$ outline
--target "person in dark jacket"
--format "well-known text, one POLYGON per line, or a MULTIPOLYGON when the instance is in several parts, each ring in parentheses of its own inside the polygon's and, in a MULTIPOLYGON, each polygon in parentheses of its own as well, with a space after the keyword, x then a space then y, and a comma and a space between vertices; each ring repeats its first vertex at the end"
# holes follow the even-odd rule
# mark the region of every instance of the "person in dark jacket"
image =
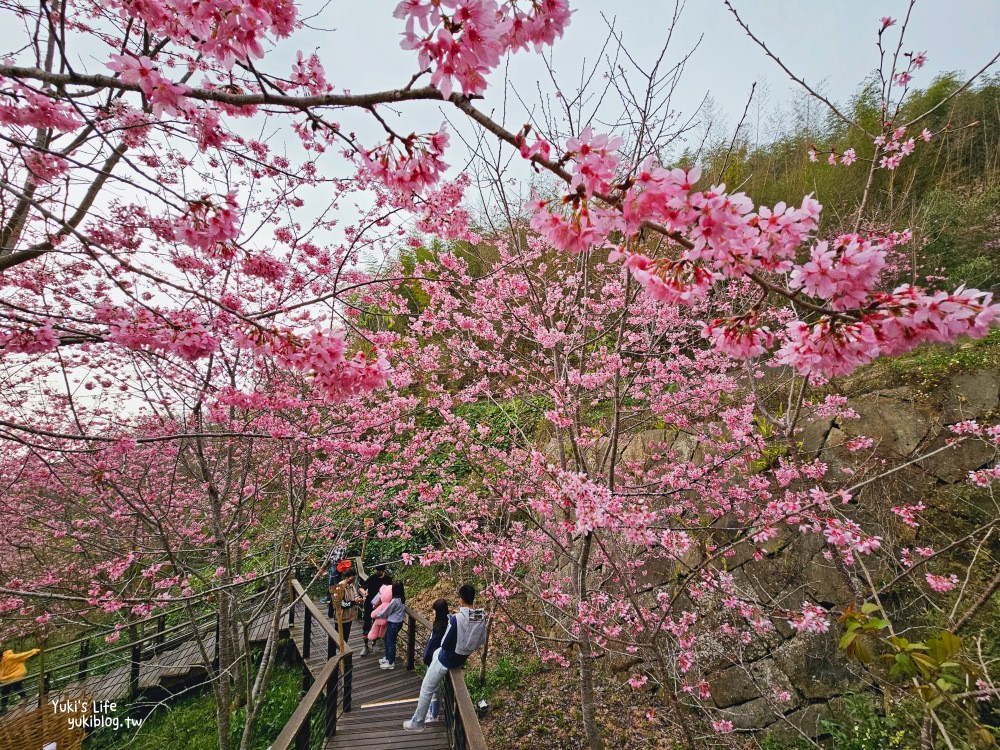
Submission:
POLYGON ((373 623, 372 610, 372 602, 378 596, 380 588, 384 585, 391 585, 393 581, 392 576, 388 573, 385 565, 376 565, 374 574, 362 579, 361 586, 365 591, 362 627, 363 649, 360 655, 363 656, 369 653, 368 635, 373 623))
POLYGON ((476 590, 470 585, 465 584, 458 591, 460 605, 458 612, 449 616, 448 625, 439 648, 435 652, 421 685, 420 697, 413 717, 403 723, 403 728, 408 731, 423 731, 426 717, 432 698, 447 675, 449 670, 463 666, 470 655, 486 642, 487 626, 485 612, 481 609, 473 609, 476 590))
MULTIPOLYGON (((440 647, 449 622, 449 609, 447 601, 440 597, 432 605, 434 616, 431 633, 425 646, 423 660, 425 666, 430 667, 436 650, 440 647)), ((427 722, 437 722, 439 713, 439 707, 442 690, 441 685, 432 697, 428 708, 427 722)))

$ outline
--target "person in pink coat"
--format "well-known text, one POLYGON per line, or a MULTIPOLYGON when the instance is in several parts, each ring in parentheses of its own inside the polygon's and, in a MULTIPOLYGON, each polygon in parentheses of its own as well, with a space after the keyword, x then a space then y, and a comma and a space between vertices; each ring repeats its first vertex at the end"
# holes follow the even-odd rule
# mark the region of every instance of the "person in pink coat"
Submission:
POLYGON ((384 638, 388 624, 387 619, 383 616, 388 606, 392 599, 392 588, 391 584, 382 585, 372 604, 372 615, 374 619, 372 626, 367 636, 370 649, 376 639, 380 638, 384 638))

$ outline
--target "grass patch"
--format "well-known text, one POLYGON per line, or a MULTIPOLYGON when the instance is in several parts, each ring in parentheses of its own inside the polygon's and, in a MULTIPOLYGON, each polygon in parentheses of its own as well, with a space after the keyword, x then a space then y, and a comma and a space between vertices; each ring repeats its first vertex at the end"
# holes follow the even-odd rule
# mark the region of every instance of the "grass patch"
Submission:
POLYGON ((958 372, 1000 367, 1000 329, 995 329, 979 341, 964 338, 954 345, 930 344, 921 346, 908 353, 894 357, 883 357, 857 371, 842 382, 842 391, 848 395, 856 395, 880 388, 904 385, 912 385, 924 391, 929 391, 948 377, 958 372))
POLYGON ((500 690, 516 691, 524 686, 526 678, 541 671, 542 666, 539 660, 534 657, 524 660, 515 659, 505 655, 499 658, 495 665, 487 669, 484 681, 480 682, 478 669, 465 672, 466 684, 473 702, 477 703, 481 700, 488 700, 494 694, 500 690))
MULTIPOLYGON (((215 703, 210 691, 204 688, 158 708, 146 718, 138 731, 123 728, 99 730, 90 735, 84 745, 84 750, 192 750, 218 750, 218 728, 215 703)), ((301 699, 301 668, 278 664, 275 668, 270 685, 265 695, 251 746, 252 750, 266 750, 290 718, 301 699)), ((245 724, 245 708, 239 708, 233 716, 233 745, 237 747, 245 724)), ((314 717, 312 729, 313 747, 318 749, 322 743, 321 715, 314 717)), ((124 713, 119 718, 124 722, 124 713)))

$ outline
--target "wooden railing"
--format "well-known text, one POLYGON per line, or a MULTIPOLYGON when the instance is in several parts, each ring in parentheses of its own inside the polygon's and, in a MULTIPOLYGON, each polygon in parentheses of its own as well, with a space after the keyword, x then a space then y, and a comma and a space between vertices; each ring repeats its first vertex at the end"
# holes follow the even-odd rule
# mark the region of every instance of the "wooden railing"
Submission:
POLYGON ((338 717, 341 713, 352 711, 353 649, 345 643, 343 653, 339 652, 340 638, 335 627, 319 609, 297 579, 292 579, 292 602, 288 611, 290 630, 297 627, 295 606, 300 600, 302 604, 302 644, 300 653, 303 669, 303 688, 305 694, 292 716, 271 746, 271 750, 287 750, 294 746, 295 750, 308 750, 311 743, 312 722, 315 711, 323 709, 323 734, 326 739, 336 735, 338 717), (314 677, 308 663, 312 655, 312 633, 318 622, 326 637, 326 661, 321 671, 314 677), (341 707, 339 696, 341 690, 343 694, 341 707))
MULTIPOLYGON (((311 743, 311 728, 313 713, 320 701, 321 696, 325 696, 324 736, 328 738, 335 735, 338 716, 338 691, 341 680, 341 667, 345 657, 341 655, 328 661, 323 669, 313 682, 288 722, 271 745, 269 750, 286 750, 294 746, 296 750, 307 750, 311 743)), ((345 701, 350 700, 345 689, 345 701)), ((345 705, 345 712, 350 708, 345 705)))
MULTIPOLYGON (((106 630, 94 629, 73 640, 43 649, 43 653, 35 663, 42 667, 41 671, 33 671, 16 686, 22 696, 35 698, 65 686, 70 683, 108 672, 127 663, 129 667, 128 694, 130 699, 138 693, 138 683, 142 663, 193 638, 196 632, 204 638, 213 630, 218 631, 218 612, 207 612, 195 618, 193 622, 185 617, 187 611, 185 607, 179 606, 152 617, 132 623, 129 629, 134 634, 127 642, 109 647, 103 644, 106 630), (167 626, 168 616, 182 614, 181 622, 167 626)), ((273 593, 265 589, 240 600, 240 609, 247 613, 263 596, 273 593)), ((218 658, 218 639, 214 646, 213 660, 218 658)), ((0 705, 1 712, 7 705, 0 705)))

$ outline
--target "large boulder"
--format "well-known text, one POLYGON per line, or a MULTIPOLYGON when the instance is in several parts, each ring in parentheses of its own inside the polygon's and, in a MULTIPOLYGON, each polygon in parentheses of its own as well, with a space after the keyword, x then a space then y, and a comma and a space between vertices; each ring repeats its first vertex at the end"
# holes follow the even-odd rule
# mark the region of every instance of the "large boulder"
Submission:
POLYGON ((847 437, 865 436, 875 439, 880 453, 900 457, 910 457, 926 440, 939 422, 930 407, 913 399, 912 393, 909 388, 903 387, 869 394, 850 400, 849 404, 860 416, 856 419, 844 420, 840 427, 847 437))
POLYGON ((800 705, 798 694, 786 675, 777 665, 773 659, 763 659, 748 665, 735 666, 719 673, 710 680, 710 687, 713 701, 718 708, 726 708, 764 697, 768 697, 777 700, 775 696, 780 692, 787 692, 791 697, 789 701, 782 704, 787 711, 800 705))
POLYGON ((996 411, 1000 405, 1000 372, 988 369, 982 369, 966 372, 960 372, 954 375, 934 391, 933 400, 940 404, 938 414, 943 424, 952 424, 963 421, 981 419, 996 411))

